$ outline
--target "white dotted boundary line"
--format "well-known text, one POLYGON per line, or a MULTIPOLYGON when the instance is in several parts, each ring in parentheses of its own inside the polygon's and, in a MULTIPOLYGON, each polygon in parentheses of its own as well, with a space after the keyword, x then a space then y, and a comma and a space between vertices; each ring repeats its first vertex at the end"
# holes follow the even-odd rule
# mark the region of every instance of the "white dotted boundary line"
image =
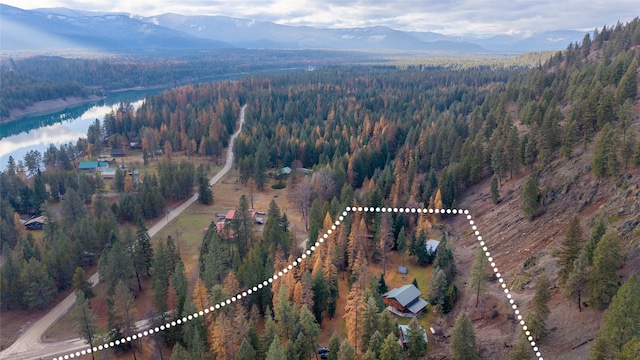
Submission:
POLYGON ((468 210, 464 209, 400 208, 372 207, 347 207, 334 223, 314 244, 292 263, 261 283, 226 300, 205 309, 157 327, 149 329, 127 337, 101 345, 53 358, 53 360, 66 360, 82 356, 123 344, 179 325, 214 311, 239 300, 265 287, 297 266, 306 258, 312 254, 320 244, 324 242, 341 223, 349 212, 378 212, 422 214, 444 214, 465 215, 494 272, 526 335, 532 348, 539 360, 544 360, 513 299, 493 259, 468 210))

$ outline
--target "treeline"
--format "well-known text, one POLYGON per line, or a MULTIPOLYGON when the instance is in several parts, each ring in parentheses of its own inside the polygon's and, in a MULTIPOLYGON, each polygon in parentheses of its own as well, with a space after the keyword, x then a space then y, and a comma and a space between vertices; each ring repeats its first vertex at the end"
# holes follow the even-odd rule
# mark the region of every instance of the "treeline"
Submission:
POLYGON ((289 166, 295 162, 306 168, 329 165, 339 179, 346 178, 352 187, 361 188, 367 179, 374 183, 373 191, 392 204, 429 204, 439 189, 444 208, 454 206, 457 195, 467 187, 494 173, 498 180, 518 174, 524 166, 540 168, 560 156, 571 157, 576 145, 589 143, 600 133, 593 169, 596 176, 615 175, 621 167, 633 165, 640 155, 634 135, 628 130, 632 121, 631 104, 637 93, 639 27, 637 19, 625 26, 617 25, 586 37, 582 45, 570 45, 566 51, 557 53, 550 61, 532 70, 509 70, 484 67, 454 71, 436 67, 407 68, 401 71, 387 67, 355 67, 318 70, 310 73, 292 72, 265 77, 257 76, 242 81, 247 94, 247 128, 238 138, 234 152, 243 177, 262 177, 259 166, 266 161, 269 167, 289 166))
POLYGON ((100 91, 89 89, 73 81, 65 81, 57 82, 46 80, 23 73, 12 71, 2 71, 0 74, 0 81, 3 85, 0 88, 0 117, 8 117, 10 109, 23 108, 36 102, 40 101, 77 96, 84 97, 95 94, 101 94, 100 91))
POLYGON ((55 83, 71 82, 87 87, 112 90, 163 85, 164 86, 178 86, 187 82, 217 76, 231 76, 251 72, 295 68, 305 68, 309 65, 322 65, 356 61, 365 57, 363 54, 342 52, 308 50, 304 51, 224 49, 207 52, 155 53, 151 55, 140 53, 125 53, 102 58, 68 58, 56 56, 32 56, 20 58, 9 58, 0 62, 0 72, 16 72, 23 76, 34 77, 43 81, 55 83))
POLYGON ((127 144, 132 141, 139 141, 146 159, 161 151, 169 158, 173 152, 183 152, 188 156, 206 156, 213 157, 220 156, 224 147, 228 146, 228 139, 233 131, 243 98, 241 86, 237 82, 223 81, 212 83, 189 85, 172 89, 146 99, 144 103, 134 112, 131 107, 123 106, 104 117, 104 133, 116 144, 122 143, 127 144))
POLYGON ((56 215, 46 201, 42 208, 46 223, 42 238, 37 240, 28 232, 6 200, 2 199, 2 229, 12 228, 15 233, 11 235, 18 240, 13 249, 10 248, 12 237, 3 238, 3 255, 5 262, 0 270, 1 302, 3 310, 12 309, 44 309, 58 293, 72 286, 74 273, 78 267, 86 267, 94 264, 112 232, 117 231, 118 223, 116 218, 109 208, 105 199, 99 194, 93 197, 94 206, 90 212, 85 206, 85 202, 75 190, 69 187, 60 203, 60 216, 56 215))

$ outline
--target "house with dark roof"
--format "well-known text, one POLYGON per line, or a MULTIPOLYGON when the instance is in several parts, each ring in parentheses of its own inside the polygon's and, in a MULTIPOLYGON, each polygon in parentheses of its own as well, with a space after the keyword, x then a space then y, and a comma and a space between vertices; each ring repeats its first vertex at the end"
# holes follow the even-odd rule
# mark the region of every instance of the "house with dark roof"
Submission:
POLYGON ((24 223, 24 225, 27 230, 42 230, 46 221, 46 217, 44 216, 40 216, 29 220, 24 223))
MULTIPOLYGON (((398 341, 401 346, 405 351, 408 347, 409 339, 409 326, 407 325, 398 325, 398 341)), ((422 326, 418 326, 423 333, 423 337, 424 341, 428 343, 428 340, 426 331, 422 326)))
POLYGON ((383 301, 387 306, 387 309, 397 315, 405 317, 414 317, 426 308, 428 302, 420 297, 421 293, 419 289, 411 283, 402 287, 393 289, 382 295, 383 301))
POLYGON ((110 151, 111 156, 114 157, 122 157, 126 156, 126 155, 123 149, 117 148, 112 148, 110 151))

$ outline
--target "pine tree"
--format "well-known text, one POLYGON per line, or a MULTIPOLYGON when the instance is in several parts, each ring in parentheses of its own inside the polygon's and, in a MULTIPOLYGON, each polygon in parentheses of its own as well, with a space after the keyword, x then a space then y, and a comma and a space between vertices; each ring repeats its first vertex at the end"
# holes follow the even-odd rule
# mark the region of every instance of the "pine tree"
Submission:
POLYGON ((479 297, 486 289, 489 274, 488 269, 488 262, 484 252, 482 248, 478 248, 475 255, 474 260, 472 267, 472 279, 471 281, 472 289, 476 291, 476 309, 479 304, 479 297))
POLYGON ((168 310, 167 299, 167 290, 169 286, 169 281, 171 274, 171 270, 168 266, 167 253, 165 244, 160 241, 156 249, 153 261, 153 271, 152 284, 154 292, 154 303, 156 308, 161 315, 168 310))
POLYGON ((265 312, 265 327, 260 337, 259 343, 260 345, 258 351, 257 351, 260 358, 262 358, 266 355, 273 340, 276 336, 277 330, 276 328, 277 326, 274 320, 273 320, 271 311, 268 306, 265 312))
MULTIPOLYGON (((76 290, 76 299, 75 303, 74 316, 76 323, 77 332, 82 336, 90 347, 93 347, 97 327, 96 326, 97 317, 91 308, 89 302, 85 297, 82 291, 76 290)), ((92 359, 94 359, 93 352, 92 354, 92 359)))
POLYGON ((589 266, 593 265, 593 256, 598 244, 602 237, 607 231, 607 225, 604 219, 600 217, 594 223, 591 235, 587 244, 584 248, 585 254, 586 259, 589 266))
POLYGON ((444 271, 448 283, 452 282, 455 276, 456 272, 456 268, 453 259, 453 253, 451 248, 447 241, 446 234, 441 239, 436 256, 434 263, 434 268, 437 267, 444 271))
POLYGON ((306 308, 306 306, 302 306, 300 313, 300 324, 303 332, 299 333, 304 335, 302 349, 304 353, 300 354, 304 358, 308 358, 310 353, 314 353, 318 343, 318 337, 320 333, 320 327, 311 311, 306 308))
POLYGON ((257 354, 255 350, 252 345, 248 342, 246 338, 244 339, 243 339, 237 355, 235 360, 254 360, 257 358, 257 354))
POLYGON ((547 335, 546 322, 551 310, 548 305, 551 296, 550 291, 550 282, 546 275, 543 275, 540 279, 536 288, 532 306, 527 317, 526 322, 533 337, 537 340, 541 339, 547 335))
POLYGON ((589 282, 590 304, 598 309, 602 309, 608 305, 618 289, 618 271, 622 263, 622 259, 619 235, 615 229, 608 229, 599 242, 593 256, 593 266, 589 275, 589 282))
POLYGON ((284 349, 277 334, 274 337, 272 342, 266 355, 266 360, 287 360, 287 357, 284 349))
POLYGON ((289 339, 290 337, 293 326, 298 322, 298 314, 294 305, 289 300, 289 292, 286 286, 281 286, 277 296, 277 301, 274 307, 275 320, 276 320, 279 334, 284 338, 289 339))
POLYGON ((147 229, 144 224, 142 217, 138 217, 137 221, 136 242, 136 256, 140 259, 142 264, 141 268, 144 274, 148 277, 151 275, 150 271, 152 266, 153 258, 153 249, 150 243, 150 237, 147 229))
POLYGON ((574 216, 571 221, 567 230, 559 255, 560 259, 559 263, 561 267, 560 274, 560 280, 562 284, 566 283, 567 279, 573 270, 574 263, 578 257, 583 241, 583 237, 582 230, 578 216, 574 216))
POLYGON ((94 295, 92 287, 92 283, 87 280, 86 274, 83 268, 77 267, 74 274, 73 279, 73 286, 76 291, 82 292, 83 296, 88 299, 94 297, 94 295))
POLYGON ((133 267, 133 269, 138 286, 138 290, 142 291, 141 279, 140 279, 143 275, 143 264, 144 260, 141 255, 138 245, 133 237, 133 235, 130 227, 126 227, 124 231, 124 235, 122 237, 122 242, 128 256, 131 260, 133 267))
POLYGON ((377 360, 378 358, 376 355, 373 351, 369 349, 364 353, 360 359, 361 360, 377 360))
POLYGON ((45 265, 35 258, 32 258, 22 266, 22 271, 20 275, 20 282, 23 293, 23 304, 25 304, 28 309, 42 309, 46 307, 56 294, 55 283, 53 279, 50 276, 45 265))
POLYGON ((328 347, 329 349, 329 353, 328 360, 337 360, 338 358, 338 354, 341 344, 340 338, 336 331, 334 332, 330 338, 328 347))
POLYGON ((476 345, 476 336, 471 321, 466 312, 462 311, 456 319, 451 335, 451 339, 452 359, 457 360, 475 360, 480 358, 476 345))
POLYGON ((638 66, 638 62, 635 58, 629 66, 626 71, 619 83, 617 89, 617 99, 619 103, 623 103, 627 99, 633 99, 637 96, 638 66))
POLYGON ((531 348, 530 343, 526 337, 522 333, 519 339, 508 354, 506 360, 531 360, 532 356, 532 352, 531 348))
POLYGON ((398 234, 396 241, 396 247, 401 253, 403 266, 404 264, 405 255, 406 241, 406 231, 404 226, 402 226, 398 234))
MULTIPOLYGON (((198 317, 184 323, 181 328, 182 336, 190 353, 194 359, 202 359, 205 352, 206 352, 205 337, 204 319, 202 317, 198 317)), ((189 300, 184 306, 185 314, 192 314, 197 311, 195 305, 189 300)))
POLYGON ((187 302, 188 288, 188 281, 186 277, 184 265, 180 259, 176 265, 171 278, 171 282, 176 292, 177 298, 177 305, 175 309, 177 316, 182 316, 186 300, 187 302))
MULTIPOLYGON (((367 299, 366 303, 362 312, 361 318, 358 320, 361 324, 360 329, 360 344, 369 344, 371 338, 374 333, 378 328, 378 305, 376 299, 372 296, 367 299)), ((360 350, 364 352, 364 348, 360 350)))
POLYGON ((349 341, 348 339, 344 339, 341 344, 337 353, 337 360, 351 360, 356 358, 356 354, 357 354, 355 349, 349 341))
POLYGON ((380 227, 378 233, 378 240, 377 247, 378 245, 378 250, 382 257, 383 267, 383 276, 386 272, 387 259, 389 254, 392 248, 394 240, 391 225, 391 219, 389 214, 385 212, 382 216, 380 227))
POLYGON ((210 186, 208 181, 207 181, 206 177, 201 177, 199 181, 198 194, 198 201, 203 204, 207 205, 213 203, 213 193, 210 186))
POLYGON ((389 333, 384 342, 382 346, 380 351, 380 355, 379 360, 402 360, 403 358, 402 349, 398 341, 397 337, 393 333, 389 333))
POLYGON ((322 265, 320 265, 319 269, 313 278, 312 287, 312 298, 310 302, 312 305, 311 309, 315 317, 319 324, 321 324, 323 316, 322 315, 323 312, 328 309, 329 300, 331 296, 331 291, 330 287, 325 279, 325 277, 322 265))
POLYGON ((573 265, 572 271, 569 275, 565 284, 564 295, 568 298, 577 302, 579 310, 582 311, 582 295, 586 293, 588 282, 588 277, 590 268, 587 257, 587 253, 584 248, 579 254, 573 265))
MULTIPOLYGON (((115 322, 112 328, 121 329, 123 337, 131 336, 136 333, 137 329, 135 324, 137 315, 136 314, 136 310, 134 306, 134 297, 129 288, 126 284, 120 281, 116 286, 114 295, 112 300, 113 302, 112 312, 115 322)), ((124 346, 129 347, 133 349, 135 359, 136 355, 135 344, 132 342, 124 346)), ((116 340, 122 338, 116 336, 111 339, 116 340)))
POLYGON ((444 271, 438 267, 434 271, 431 283, 430 290, 428 297, 428 302, 436 307, 436 311, 440 314, 444 314, 444 305, 446 297, 446 292, 449 285, 444 271))
POLYGON ((615 360, 636 360, 640 358, 640 336, 636 336, 624 345, 621 351, 616 354, 615 360))
POLYGON ((116 239, 109 250, 108 247, 103 251, 98 264, 98 270, 100 274, 100 282, 106 283, 108 288, 107 293, 113 294, 116 284, 120 281, 129 284, 135 276, 135 270, 133 266, 133 259, 127 255, 127 252, 122 242, 116 239))
POLYGON ((635 337, 636 341, 636 349, 638 349, 637 338, 640 331, 640 286, 637 275, 634 274, 626 281, 613 298, 609 307, 604 313, 602 325, 599 330, 593 346, 590 359, 612 359, 623 352, 623 347, 635 337))
POLYGON ((616 137, 610 123, 606 123, 603 127, 597 140, 596 143, 591 164, 592 171, 596 177, 602 177, 610 175, 616 175, 618 170, 617 147, 616 137))
POLYGON ((491 199, 494 204, 498 203, 500 199, 499 188, 499 183, 498 178, 495 174, 492 177, 490 185, 490 189, 491 199))
POLYGON ((170 360, 192 360, 192 358, 188 351, 180 344, 179 343, 174 346, 171 356, 170 360))
POLYGON ((369 351, 373 353, 375 359, 379 358, 382 345, 383 344, 385 339, 381 333, 379 329, 376 329, 372 336, 370 338, 367 348, 367 352, 370 352, 369 351))
POLYGON ((420 358, 427 347, 427 343, 424 338, 425 331, 418 323, 417 319, 414 316, 409 323, 408 334, 408 338, 407 351, 409 359, 414 360, 420 358))
POLYGON ((537 178, 533 175, 530 175, 525 183, 523 193, 523 203, 522 208, 525 215, 529 220, 533 220, 536 217, 540 210, 540 192, 537 178))

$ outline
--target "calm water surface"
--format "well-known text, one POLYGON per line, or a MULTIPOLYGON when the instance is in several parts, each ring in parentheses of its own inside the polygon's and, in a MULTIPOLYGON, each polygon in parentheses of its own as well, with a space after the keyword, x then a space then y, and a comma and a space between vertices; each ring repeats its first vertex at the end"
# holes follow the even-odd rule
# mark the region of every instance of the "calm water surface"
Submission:
POLYGON ((86 138, 88 128, 98 118, 102 124, 104 115, 118 108, 121 103, 130 103, 136 108, 140 106, 146 97, 159 92, 164 89, 142 91, 131 91, 107 95, 107 98, 96 102, 75 106, 53 114, 25 117, 14 122, 0 125, 0 170, 4 170, 7 165, 9 156, 13 156, 16 163, 24 158, 25 154, 32 150, 36 150, 43 154, 51 143, 58 147, 63 144, 71 143, 75 144, 79 138, 86 138))

